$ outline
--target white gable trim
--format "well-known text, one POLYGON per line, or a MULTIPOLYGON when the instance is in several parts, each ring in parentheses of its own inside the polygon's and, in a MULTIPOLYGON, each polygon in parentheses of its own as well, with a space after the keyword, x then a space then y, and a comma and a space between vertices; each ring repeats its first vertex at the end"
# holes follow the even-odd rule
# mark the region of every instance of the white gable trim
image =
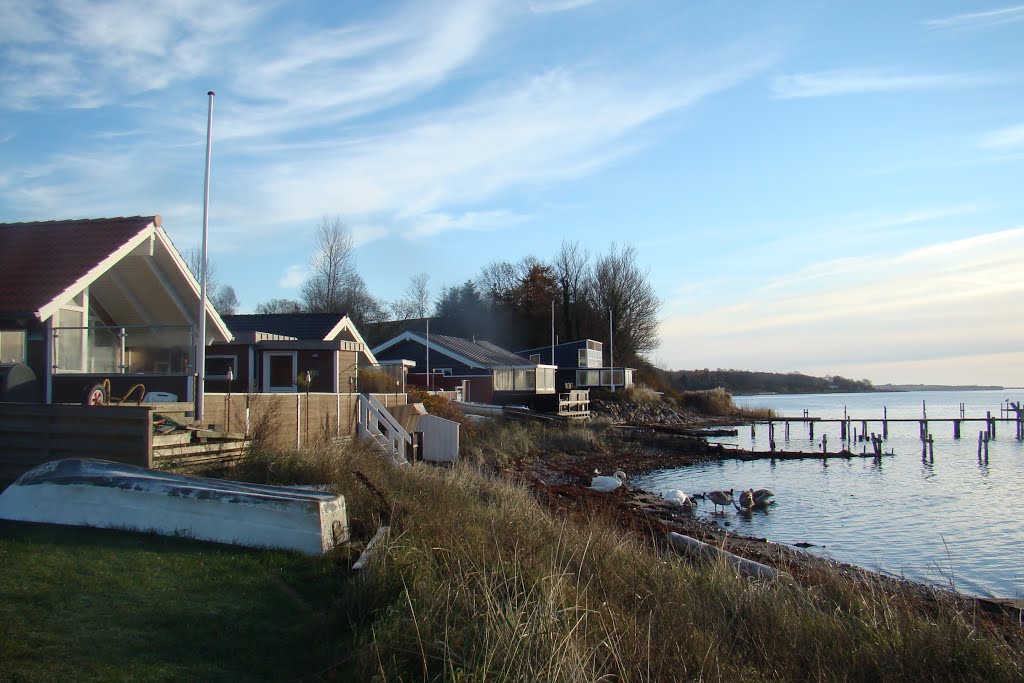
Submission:
POLYGON ((341 332, 346 330, 351 333, 357 342, 361 344, 364 350, 364 354, 370 364, 377 366, 379 364, 374 354, 357 329, 353 321, 346 315, 325 335, 323 341, 334 341, 341 332))
POLYGON ((149 238, 153 233, 155 226, 153 221, 127 242, 91 269, 84 275, 60 293, 52 300, 34 313, 40 321, 45 321, 52 317, 63 304, 81 292, 88 286, 149 238))
MULTIPOLYGON (((166 233, 162 226, 157 225, 155 232, 156 237, 167 251, 181 274, 185 278, 197 299, 201 298, 201 285, 195 278, 166 233)), ((221 335, 223 341, 231 341, 235 338, 210 302, 208 293, 206 308, 206 313, 209 323, 212 323, 217 332, 221 335)))
POLYGON ((432 351, 442 354, 460 362, 469 367, 484 369, 491 369, 490 367, 481 364, 457 353, 446 347, 439 346, 433 340, 428 344, 425 338, 414 332, 406 332, 374 348, 373 352, 377 354, 401 342, 409 340, 416 342, 430 349, 432 351))

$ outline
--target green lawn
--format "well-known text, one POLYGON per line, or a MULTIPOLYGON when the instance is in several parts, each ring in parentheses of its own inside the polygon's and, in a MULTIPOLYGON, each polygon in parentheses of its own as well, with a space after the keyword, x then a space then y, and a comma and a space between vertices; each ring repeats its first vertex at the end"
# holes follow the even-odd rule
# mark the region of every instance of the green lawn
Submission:
POLYGON ((349 624, 335 624, 325 613, 351 590, 347 571, 339 571, 330 558, 321 560, 283 552, 261 552, 187 540, 111 530, 0 522, 0 680, 74 680, 93 679, 176 680, 308 679, 344 657, 353 632, 349 624))

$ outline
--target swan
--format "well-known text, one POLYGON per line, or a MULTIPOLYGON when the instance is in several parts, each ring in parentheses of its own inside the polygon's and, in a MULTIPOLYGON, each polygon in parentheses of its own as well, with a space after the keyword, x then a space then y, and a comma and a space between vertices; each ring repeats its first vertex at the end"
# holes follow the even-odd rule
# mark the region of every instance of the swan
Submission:
POLYGON ((677 489, 671 489, 663 492, 663 498, 670 503, 682 508, 692 509, 696 505, 694 498, 688 495, 684 492, 677 489))
POLYGON ((611 476, 600 475, 593 477, 590 489, 603 492, 610 492, 620 487, 626 481, 626 476, 620 469, 611 476))
POLYGON ((720 506, 724 507, 733 502, 734 493, 733 489, 722 491, 716 491, 706 492, 705 496, 711 500, 714 506, 714 509, 717 514, 717 507, 720 506))

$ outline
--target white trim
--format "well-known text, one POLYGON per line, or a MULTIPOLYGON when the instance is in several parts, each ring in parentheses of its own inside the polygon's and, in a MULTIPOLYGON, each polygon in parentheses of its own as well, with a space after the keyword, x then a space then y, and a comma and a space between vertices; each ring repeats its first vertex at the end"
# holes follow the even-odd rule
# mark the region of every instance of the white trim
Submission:
POLYGON ((474 361, 444 347, 439 346, 433 341, 427 342, 426 339, 413 332, 406 332, 372 349, 375 355, 403 341, 414 341, 437 353, 439 353, 469 367, 487 370, 492 369, 496 369, 490 366, 486 366, 474 361))
POLYGON ((58 294, 48 303, 34 313, 40 321, 50 319, 62 305, 76 296, 84 289, 128 255, 151 235, 155 227, 154 222, 150 222, 147 226, 91 269, 84 275, 58 294))
POLYGON ((263 362, 263 380, 262 384, 264 393, 297 393, 298 389, 297 384, 297 352, 293 351, 264 351, 262 360, 263 362), (270 358, 275 356, 286 356, 292 358, 292 384, 289 388, 281 387, 274 388, 270 386, 270 358))
MULTIPOLYGON (((158 224, 155 230, 155 235, 177 267, 180 273, 186 280, 190 288, 196 297, 197 303, 201 295, 201 287, 180 255, 162 226, 158 224)), ((222 337, 219 341, 231 341, 235 338, 209 300, 206 307, 206 313, 209 320, 222 337)), ((190 315, 188 319, 192 319, 195 315, 190 315)))
POLYGON ((345 314, 335 326, 324 336, 323 341, 334 341, 341 332, 346 330, 351 333, 355 340, 362 345, 363 351, 368 361, 372 365, 378 365, 378 361, 351 319, 345 314))

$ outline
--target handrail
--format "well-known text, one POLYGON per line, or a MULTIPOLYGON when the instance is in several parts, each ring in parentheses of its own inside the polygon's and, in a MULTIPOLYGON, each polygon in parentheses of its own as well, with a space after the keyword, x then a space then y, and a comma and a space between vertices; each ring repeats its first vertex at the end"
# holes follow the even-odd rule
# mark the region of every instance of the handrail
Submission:
MULTIPOLYGON (((389 428, 394 430, 407 444, 412 444, 412 437, 381 403, 371 395, 366 395, 365 397, 377 415, 379 421, 383 416, 383 420, 389 428)), ((360 395, 361 399, 364 396, 360 395)))

